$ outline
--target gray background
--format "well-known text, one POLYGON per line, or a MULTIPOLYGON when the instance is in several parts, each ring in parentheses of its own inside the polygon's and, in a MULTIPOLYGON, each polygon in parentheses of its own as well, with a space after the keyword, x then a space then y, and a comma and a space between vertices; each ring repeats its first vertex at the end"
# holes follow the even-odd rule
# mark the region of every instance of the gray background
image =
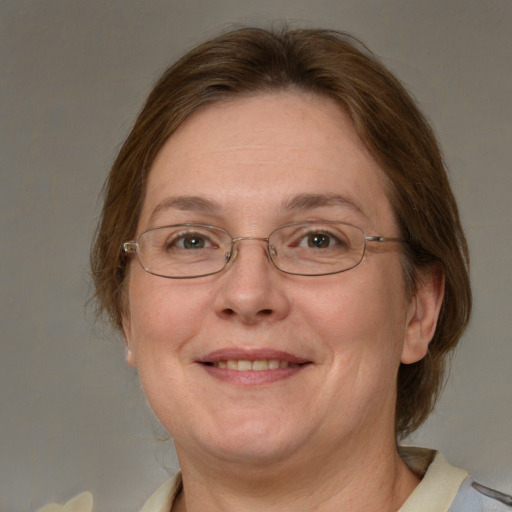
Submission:
POLYGON ((508 0, 316 0, 241 0, 185 1, 171 0, 0 0, 1 32, 1 272, 1 355, 0 510, 10 512, 33 510, 52 500, 64 501, 82 490, 94 491, 97 512, 137 511, 152 490, 177 468, 171 446, 146 406, 134 371, 124 365, 123 343, 95 321, 92 309, 85 304, 91 292, 87 266, 90 243, 99 210, 98 194, 112 161, 151 84, 170 61, 195 44, 229 26, 229 22, 267 26, 271 20, 292 19, 299 25, 316 25, 352 31, 383 57, 385 62, 407 84, 435 126, 443 146, 471 248, 475 306, 471 325, 458 350, 448 388, 433 417, 411 442, 440 448, 453 463, 469 469, 483 482, 512 492, 512 371, 511 253, 512 249, 511 165, 512 155, 512 1, 508 0))

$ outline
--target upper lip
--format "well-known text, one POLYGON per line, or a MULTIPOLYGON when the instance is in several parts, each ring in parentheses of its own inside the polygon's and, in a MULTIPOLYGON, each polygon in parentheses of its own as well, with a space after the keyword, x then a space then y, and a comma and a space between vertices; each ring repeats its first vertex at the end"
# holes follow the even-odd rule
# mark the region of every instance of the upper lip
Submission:
POLYGON ((250 361, 265 360, 275 360, 286 361, 292 364, 302 364, 309 363, 312 361, 297 356, 288 352, 272 349, 253 349, 231 348, 225 348, 216 350, 200 358, 197 362, 202 363, 216 363, 220 361, 237 360, 246 360, 250 361))

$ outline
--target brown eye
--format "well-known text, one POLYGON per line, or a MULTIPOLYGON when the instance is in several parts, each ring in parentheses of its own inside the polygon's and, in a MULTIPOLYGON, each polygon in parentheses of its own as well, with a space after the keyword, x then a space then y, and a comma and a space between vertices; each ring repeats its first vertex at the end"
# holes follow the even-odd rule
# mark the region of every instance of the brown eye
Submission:
POLYGON ((212 242, 205 236, 199 233, 187 233, 183 234, 178 234, 174 236, 167 241, 166 246, 169 249, 194 250, 214 247, 213 246, 212 242))
POLYGON ((331 236, 321 233, 314 234, 308 235, 307 239, 307 243, 308 247, 317 248, 326 248, 330 247, 331 243, 331 236))
POLYGON ((200 249, 205 247, 205 242, 204 238, 197 236, 192 235, 194 236, 191 236, 183 237, 180 244, 178 245, 182 245, 184 249, 200 249))

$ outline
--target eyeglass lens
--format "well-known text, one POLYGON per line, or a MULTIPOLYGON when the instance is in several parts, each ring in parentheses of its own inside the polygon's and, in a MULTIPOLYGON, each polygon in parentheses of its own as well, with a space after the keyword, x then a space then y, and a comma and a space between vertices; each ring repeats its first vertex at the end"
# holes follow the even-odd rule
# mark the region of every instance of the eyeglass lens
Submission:
MULTIPOLYGON (((281 227, 272 232, 267 240, 269 258, 278 269, 287 273, 302 275, 321 275, 341 272, 356 266, 363 257, 365 245, 365 235, 358 227, 338 222, 307 222, 291 224, 281 227)), ((244 237, 234 240, 225 230, 211 226, 196 224, 184 224, 150 229, 142 234, 137 241, 137 252, 142 265, 148 272, 161 276, 178 278, 203 276, 219 272, 225 267, 235 251, 235 244, 243 243, 244 237)))

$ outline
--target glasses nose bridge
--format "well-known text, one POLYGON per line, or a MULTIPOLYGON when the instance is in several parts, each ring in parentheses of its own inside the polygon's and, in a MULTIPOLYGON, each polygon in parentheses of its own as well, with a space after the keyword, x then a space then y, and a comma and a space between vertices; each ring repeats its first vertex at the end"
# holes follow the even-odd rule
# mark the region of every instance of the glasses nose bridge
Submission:
POLYGON ((228 262, 233 263, 235 260, 238 253, 237 243, 243 241, 260 241, 265 243, 266 247, 266 254, 268 259, 272 262, 271 252, 271 248, 269 240, 269 237, 257 237, 249 236, 247 237, 238 237, 232 238, 232 250, 230 256, 229 254, 228 262))
POLYGON ((268 245, 269 239, 268 237, 235 237, 237 238, 232 238, 232 241, 233 243, 241 241, 248 240, 263 241, 267 243, 268 245))

